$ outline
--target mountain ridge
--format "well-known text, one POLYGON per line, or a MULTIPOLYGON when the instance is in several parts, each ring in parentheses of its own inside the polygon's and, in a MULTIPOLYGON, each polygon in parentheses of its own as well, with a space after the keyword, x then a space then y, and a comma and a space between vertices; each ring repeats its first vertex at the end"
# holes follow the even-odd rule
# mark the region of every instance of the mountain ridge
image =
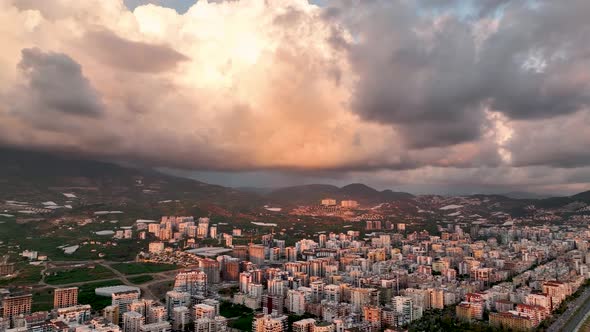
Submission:
MULTIPOLYGON (((58 155, 47 152, 36 152, 0 147, 0 199, 26 199, 33 196, 48 200, 57 197, 63 197, 62 193, 68 191, 78 191, 87 193, 94 200, 100 201, 145 200, 150 201, 180 199, 227 205, 260 206, 266 203, 284 205, 318 204, 322 198, 333 198, 339 200, 351 199, 363 204, 369 204, 409 200, 419 197, 406 192, 399 192, 388 189, 380 191, 362 183, 352 183, 341 187, 327 184, 311 184, 278 188, 245 188, 232 188, 209 184, 193 179, 171 175, 151 169, 124 166, 111 162, 99 161, 72 155, 58 155)), ((569 196, 542 198, 515 198, 504 195, 492 195, 478 194, 471 197, 496 196, 525 205, 530 204, 545 208, 555 208, 579 201, 590 204, 590 190, 569 196)))

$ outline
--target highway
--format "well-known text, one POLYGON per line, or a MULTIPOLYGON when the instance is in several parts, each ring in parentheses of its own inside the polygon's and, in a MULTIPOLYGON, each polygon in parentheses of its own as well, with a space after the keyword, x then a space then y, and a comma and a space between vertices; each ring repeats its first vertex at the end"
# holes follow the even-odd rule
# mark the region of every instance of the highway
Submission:
POLYGON ((590 312, 590 287, 585 289, 585 290, 576 300, 569 304, 567 310, 548 328, 547 332, 569 332, 576 331, 581 325, 585 319, 586 314, 590 312))

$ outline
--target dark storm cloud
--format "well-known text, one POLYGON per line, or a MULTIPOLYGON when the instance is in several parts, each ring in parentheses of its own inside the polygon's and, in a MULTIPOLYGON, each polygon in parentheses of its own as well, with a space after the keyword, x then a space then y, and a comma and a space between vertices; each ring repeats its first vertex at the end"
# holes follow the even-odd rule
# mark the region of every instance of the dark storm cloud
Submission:
POLYGON ((483 79, 481 89, 487 93, 492 101, 492 107, 515 119, 528 119, 549 118, 575 112, 590 104, 590 40, 587 35, 590 31, 590 21, 587 16, 590 11, 590 1, 577 0, 565 2, 543 1, 536 10, 523 6, 508 6, 504 18, 500 23, 498 32, 491 35, 482 48, 479 70, 483 79))
POLYGON ((531 166, 540 166, 545 165, 555 167, 572 168, 590 165, 590 151, 587 146, 590 141, 590 110, 585 110, 572 115, 557 118, 533 121, 521 121, 515 124, 515 133, 509 144, 509 148, 512 152, 513 165, 522 167, 531 166))
POLYGON ((98 60, 107 65, 130 71, 156 73, 171 70, 180 62, 188 60, 188 58, 168 46, 151 44, 124 39, 109 30, 89 31, 84 37, 84 43, 98 60))
POLYGON ((72 115, 88 117, 99 117, 103 112, 103 105, 98 94, 84 76, 80 65, 66 54, 50 52, 46 53, 36 48, 22 50, 22 58, 19 65, 27 82, 22 92, 31 103, 26 111, 46 116, 47 110, 72 115))
POLYGON ((487 1, 479 6, 480 13, 489 13, 503 5, 503 14, 497 31, 484 31, 480 37, 474 27, 487 21, 493 22, 496 17, 484 17, 474 21, 460 19, 453 15, 431 16, 417 14, 426 9, 413 6, 407 2, 375 1, 351 2, 345 7, 327 9, 325 19, 338 21, 351 28, 354 41, 342 46, 342 39, 334 38, 333 43, 346 50, 359 77, 353 97, 353 109, 365 119, 388 124, 400 130, 408 146, 414 148, 445 146, 481 139, 485 119, 484 107, 488 106, 512 119, 538 119, 555 117, 576 112, 590 104, 589 76, 590 60, 590 21, 586 18, 590 10, 590 1, 579 0, 563 2, 539 1, 534 8, 523 2, 487 1))

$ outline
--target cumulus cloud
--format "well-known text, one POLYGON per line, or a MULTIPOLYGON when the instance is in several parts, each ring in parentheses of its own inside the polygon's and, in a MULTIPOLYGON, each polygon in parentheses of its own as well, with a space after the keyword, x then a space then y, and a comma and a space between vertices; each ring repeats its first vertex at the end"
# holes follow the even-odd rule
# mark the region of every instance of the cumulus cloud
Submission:
MULTIPOLYGON (((582 0, 570 0, 567 6, 547 0, 530 3, 498 0, 426 2, 377 0, 332 1, 320 7, 305 0, 198 1, 185 12, 162 7, 163 1, 105 0, 72 1, 68 0, 28 1, 0 0, 0 18, 3 23, 3 53, 0 58, 0 143, 68 151, 115 159, 127 159, 155 166, 208 170, 281 170, 351 174, 380 170, 394 174, 419 174, 425 181, 455 170, 475 170, 500 176, 497 170, 528 173, 536 168, 548 171, 559 168, 586 169, 590 162, 582 142, 587 142, 588 108, 590 101, 590 45, 587 41, 589 2, 582 0), (467 14, 456 8, 471 8, 467 14)), ((540 177, 550 181, 572 182, 558 177, 540 177)))
POLYGON ((18 65, 27 83, 21 92, 29 103, 26 108, 18 111, 35 113, 52 112, 61 112, 74 115, 87 116, 100 116, 103 111, 103 106, 99 97, 87 79, 83 76, 80 65, 68 56, 60 53, 44 53, 36 48, 22 50, 22 59, 18 65))
POLYGON ((123 39, 112 32, 107 30, 101 30, 99 31, 89 31, 84 36, 84 45, 88 46, 87 51, 91 53, 97 60, 108 66, 116 67, 122 70, 142 72, 160 72, 173 69, 180 62, 188 60, 187 57, 168 47, 163 45, 156 45, 123 39))
MULTIPOLYGON (((576 112, 590 104, 590 88, 588 44, 582 41, 587 37, 579 26, 585 19, 580 13, 588 12, 590 5, 587 1, 571 1, 567 7, 550 1, 540 2, 536 8, 516 4, 507 6, 496 30, 488 33, 483 40, 477 38, 477 27, 482 21, 464 20, 446 13, 436 17, 416 15, 422 9, 410 2, 372 1, 351 1, 340 7, 332 8, 332 19, 354 27, 353 33, 357 39, 347 44, 352 64, 359 76, 355 89, 353 109, 364 118, 398 127, 408 144, 415 147, 445 146, 476 140, 482 136, 487 106, 514 119, 548 118, 576 112)), ((482 9, 489 13, 491 7, 496 8, 500 3, 484 2, 482 9)))

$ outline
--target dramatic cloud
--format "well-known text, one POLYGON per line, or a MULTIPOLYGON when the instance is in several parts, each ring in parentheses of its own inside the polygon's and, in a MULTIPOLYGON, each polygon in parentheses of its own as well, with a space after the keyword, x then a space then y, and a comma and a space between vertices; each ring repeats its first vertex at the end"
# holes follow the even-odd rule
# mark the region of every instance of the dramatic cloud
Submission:
POLYGON ((21 92, 30 103, 22 112, 61 112, 74 115, 87 116, 98 116, 104 111, 99 97, 88 81, 83 75, 79 64, 65 54, 55 53, 44 53, 37 49, 22 49, 22 59, 19 65, 27 84, 21 92))
POLYGON ((476 38, 475 22, 448 15, 426 18, 415 14, 422 9, 404 2, 382 1, 353 1, 340 8, 333 8, 331 18, 357 28, 352 32, 357 39, 344 46, 350 50, 351 63, 359 76, 354 97, 354 110, 366 119, 390 124, 399 129, 410 146, 419 147, 442 146, 477 140, 483 134, 482 127, 485 118, 484 109, 488 107, 516 119, 544 118, 577 112, 590 104, 590 62, 587 35, 579 26, 586 19, 581 13, 590 11, 590 3, 586 1, 573 1, 566 6, 552 2, 542 2, 537 9, 518 5, 508 6, 495 31, 490 31, 484 40, 476 38))
POLYGON ((279 170, 338 177, 347 176, 395 184, 398 175, 415 183, 459 183, 458 173, 484 186, 489 179, 515 178, 513 184, 539 188, 577 188, 590 182, 583 179, 590 165, 590 154, 586 150, 590 120, 590 22, 586 18, 590 5, 586 0, 553 1, 461 0, 436 1, 347 0, 323 2, 322 8, 305 0, 199 1, 185 11, 161 6, 179 7, 178 1, 112 0, 0 0, 0 15, 3 52, 0 56, 0 144, 76 152, 103 158, 124 159, 156 166, 188 169, 234 171, 279 170))
POLYGON ((84 37, 84 44, 90 48, 86 49, 99 61, 108 66, 118 67, 123 70, 142 72, 160 72, 173 69, 179 62, 188 60, 187 58, 174 50, 162 45, 154 45, 146 43, 127 40, 119 37, 110 31, 103 30, 101 31, 88 31, 84 37))

